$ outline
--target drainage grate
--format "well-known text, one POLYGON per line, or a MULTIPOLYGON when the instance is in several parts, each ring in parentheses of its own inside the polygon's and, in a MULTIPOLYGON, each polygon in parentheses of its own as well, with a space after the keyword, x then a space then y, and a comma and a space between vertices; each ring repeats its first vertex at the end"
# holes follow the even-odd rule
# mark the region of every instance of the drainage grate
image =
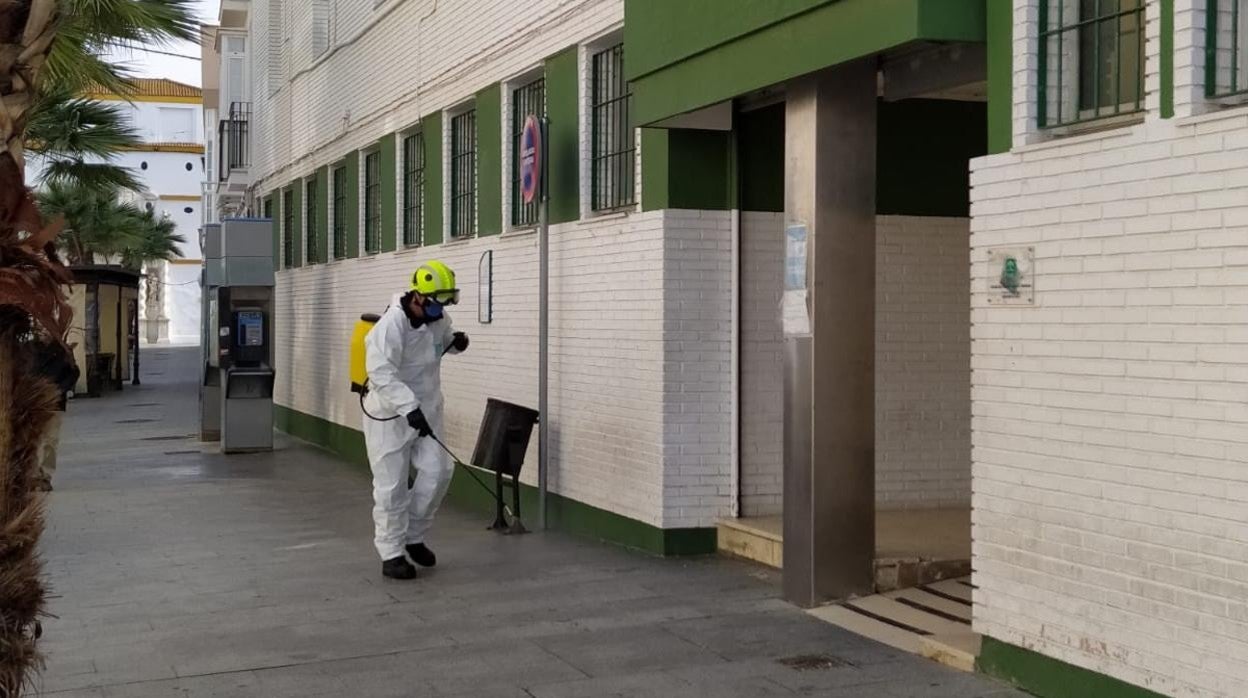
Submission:
POLYGON ((807 671, 824 670, 841 667, 853 666, 851 661, 825 654, 816 655, 800 655, 792 657, 778 659, 777 663, 798 671, 807 671))
POLYGON ((135 403, 127 405, 125 406, 129 407, 150 407, 161 406, 163 403, 151 402, 145 403, 135 403))
POLYGON ((184 440, 191 437, 184 435, 169 435, 165 436, 144 437, 140 440, 149 441, 167 441, 184 440))
POLYGON ((179 455, 189 455, 193 454, 197 455, 201 452, 197 450, 177 450, 173 451, 168 451, 164 452, 164 455, 170 455, 168 456, 179 455))
POLYGON ((118 420, 114 422, 117 424, 130 424, 147 423, 160 421, 156 419, 141 419, 134 419, 118 420))

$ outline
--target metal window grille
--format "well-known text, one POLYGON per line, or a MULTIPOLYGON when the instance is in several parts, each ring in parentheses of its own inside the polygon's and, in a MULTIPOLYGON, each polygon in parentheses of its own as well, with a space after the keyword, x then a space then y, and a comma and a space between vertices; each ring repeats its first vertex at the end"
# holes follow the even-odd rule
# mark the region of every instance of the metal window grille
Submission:
POLYGON ((408 246, 417 246, 423 242, 424 173, 425 165, 425 148, 423 132, 417 132, 406 137, 403 142, 404 162, 403 185, 403 245, 408 246))
POLYGON ((376 253, 379 249, 381 214, 380 198, 381 188, 379 167, 380 163, 380 155, 377 151, 365 156, 365 235, 364 244, 366 253, 376 253))
POLYGON ((1212 97, 1223 97, 1248 94, 1248 0, 1208 0, 1206 36, 1206 93, 1212 97))
POLYGON ((285 190, 282 195, 282 230, 283 268, 291 268, 295 265, 294 250, 294 213, 293 190, 285 190))
POLYGON ((319 259, 316 234, 317 222, 317 189, 315 179, 305 182, 305 241, 306 259, 313 263, 319 259))
POLYGON ((345 168, 341 167, 334 170, 332 179, 333 193, 333 247, 334 259, 344 259, 347 255, 346 208, 347 173, 345 168))
POLYGON ((263 200, 263 214, 264 218, 269 219, 273 219, 273 201, 272 197, 263 200))
POLYGON ((530 114, 542 118, 546 116, 545 84, 543 78, 529 83, 513 91, 512 98, 512 160, 511 217, 513 226, 530 226, 538 223, 539 202, 535 200, 528 204, 523 203, 521 175, 521 140, 526 119, 530 114))
POLYGON ((475 111, 470 111, 453 118, 451 132, 452 144, 451 237, 466 237, 475 234, 477 227, 477 134, 475 111))
POLYGON ((1067 126, 1099 119, 1139 112, 1144 106, 1145 0, 1043 0, 1040 6, 1038 121, 1041 127, 1067 126))
POLYGON ((230 106, 227 119, 221 120, 218 125, 218 139, 219 143, 217 175, 220 181, 226 181, 233 170, 247 168, 250 163, 250 149, 249 124, 251 113, 251 104, 247 102, 233 102, 230 106))
POLYGON ((630 117, 631 87, 626 81, 624 71, 624 46, 620 44, 592 56, 592 207, 596 211, 620 208, 635 204, 635 136, 630 117))

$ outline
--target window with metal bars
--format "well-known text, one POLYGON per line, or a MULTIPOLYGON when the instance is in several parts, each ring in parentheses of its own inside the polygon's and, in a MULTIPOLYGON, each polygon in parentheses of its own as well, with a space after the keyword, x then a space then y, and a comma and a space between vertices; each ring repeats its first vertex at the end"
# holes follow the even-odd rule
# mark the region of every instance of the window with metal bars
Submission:
POLYGON ((408 246, 417 246, 423 243, 423 228, 425 149, 423 132, 417 132, 403 138, 403 245, 408 246))
POLYGON ((542 77, 514 90, 512 94, 512 110, 511 120, 512 134, 511 153, 512 157, 511 220, 513 226, 532 226, 538 223, 539 202, 535 200, 527 204, 523 202, 521 174, 521 143, 524 127, 528 116, 533 115, 540 119, 546 116, 545 83, 542 77))
POLYGON ((344 259, 347 255, 346 195, 347 183, 347 171, 345 167, 340 167, 333 170, 332 183, 333 210, 332 217, 333 243, 333 259, 344 259))
POLYGON ((1042 0, 1040 7, 1038 122, 1041 128, 1067 126, 1139 112, 1144 108, 1145 0, 1042 0))
POLYGON ((452 118, 451 136, 452 140, 451 166, 452 170, 451 191, 451 237, 467 237, 475 234, 477 227, 477 132, 475 111, 469 111, 452 118))
POLYGON ((1212 97, 1223 97, 1248 95, 1248 0, 1208 0, 1206 36, 1206 93, 1212 97))
POLYGON ((636 144, 630 116, 631 90, 624 73, 624 46, 620 44, 592 56, 591 112, 592 128, 592 165, 591 204, 594 211, 610 210, 633 205, 635 201, 635 164, 636 144))
POLYGON ((309 263, 316 263, 319 258, 316 233, 317 223, 317 194, 316 179, 305 181, 304 191, 305 213, 304 219, 305 223, 305 244, 306 258, 309 263))
POLYGON ((365 193, 364 248, 366 253, 371 254, 379 251, 381 215, 380 195, 381 191, 380 172, 380 152, 374 152, 365 155, 365 193))
POLYGON ((274 213, 273 209, 274 201, 272 197, 270 197, 263 200, 263 216, 267 219, 272 219, 274 213))
POLYGON ((281 211, 282 217, 282 240, 283 268, 291 268, 295 266, 294 245, 294 213, 293 190, 287 190, 282 193, 281 211))

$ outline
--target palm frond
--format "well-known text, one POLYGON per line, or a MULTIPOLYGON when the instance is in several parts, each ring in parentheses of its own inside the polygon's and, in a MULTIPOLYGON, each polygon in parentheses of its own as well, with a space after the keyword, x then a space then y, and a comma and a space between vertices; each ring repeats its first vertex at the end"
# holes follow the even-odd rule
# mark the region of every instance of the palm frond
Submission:
POLYGON ((140 145, 142 141, 137 131, 129 125, 123 112, 119 107, 95 99, 78 97, 69 91, 59 87, 41 95, 32 108, 26 131, 27 150, 51 159, 93 157, 107 158, 119 151, 140 145))
POLYGON ((134 173, 132 169, 109 163, 98 163, 86 162, 80 159, 49 160, 40 177, 40 182, 45 185, 53 182, 112 191, 120 190, 143 191, 144 187, 134 173))

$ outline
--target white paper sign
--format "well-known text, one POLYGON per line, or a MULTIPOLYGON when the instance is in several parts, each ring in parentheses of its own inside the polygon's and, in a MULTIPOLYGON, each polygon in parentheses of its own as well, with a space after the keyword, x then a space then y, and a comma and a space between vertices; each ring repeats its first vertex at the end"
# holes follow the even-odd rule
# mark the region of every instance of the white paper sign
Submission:
POLYGON ((808 300, 807 279, 808 233, 805 223, 794 223, 787 226, 785 232, 785 290, 782 297, 781 312, 783 333, 787 337, 808 336, 812 333, 808 300))

